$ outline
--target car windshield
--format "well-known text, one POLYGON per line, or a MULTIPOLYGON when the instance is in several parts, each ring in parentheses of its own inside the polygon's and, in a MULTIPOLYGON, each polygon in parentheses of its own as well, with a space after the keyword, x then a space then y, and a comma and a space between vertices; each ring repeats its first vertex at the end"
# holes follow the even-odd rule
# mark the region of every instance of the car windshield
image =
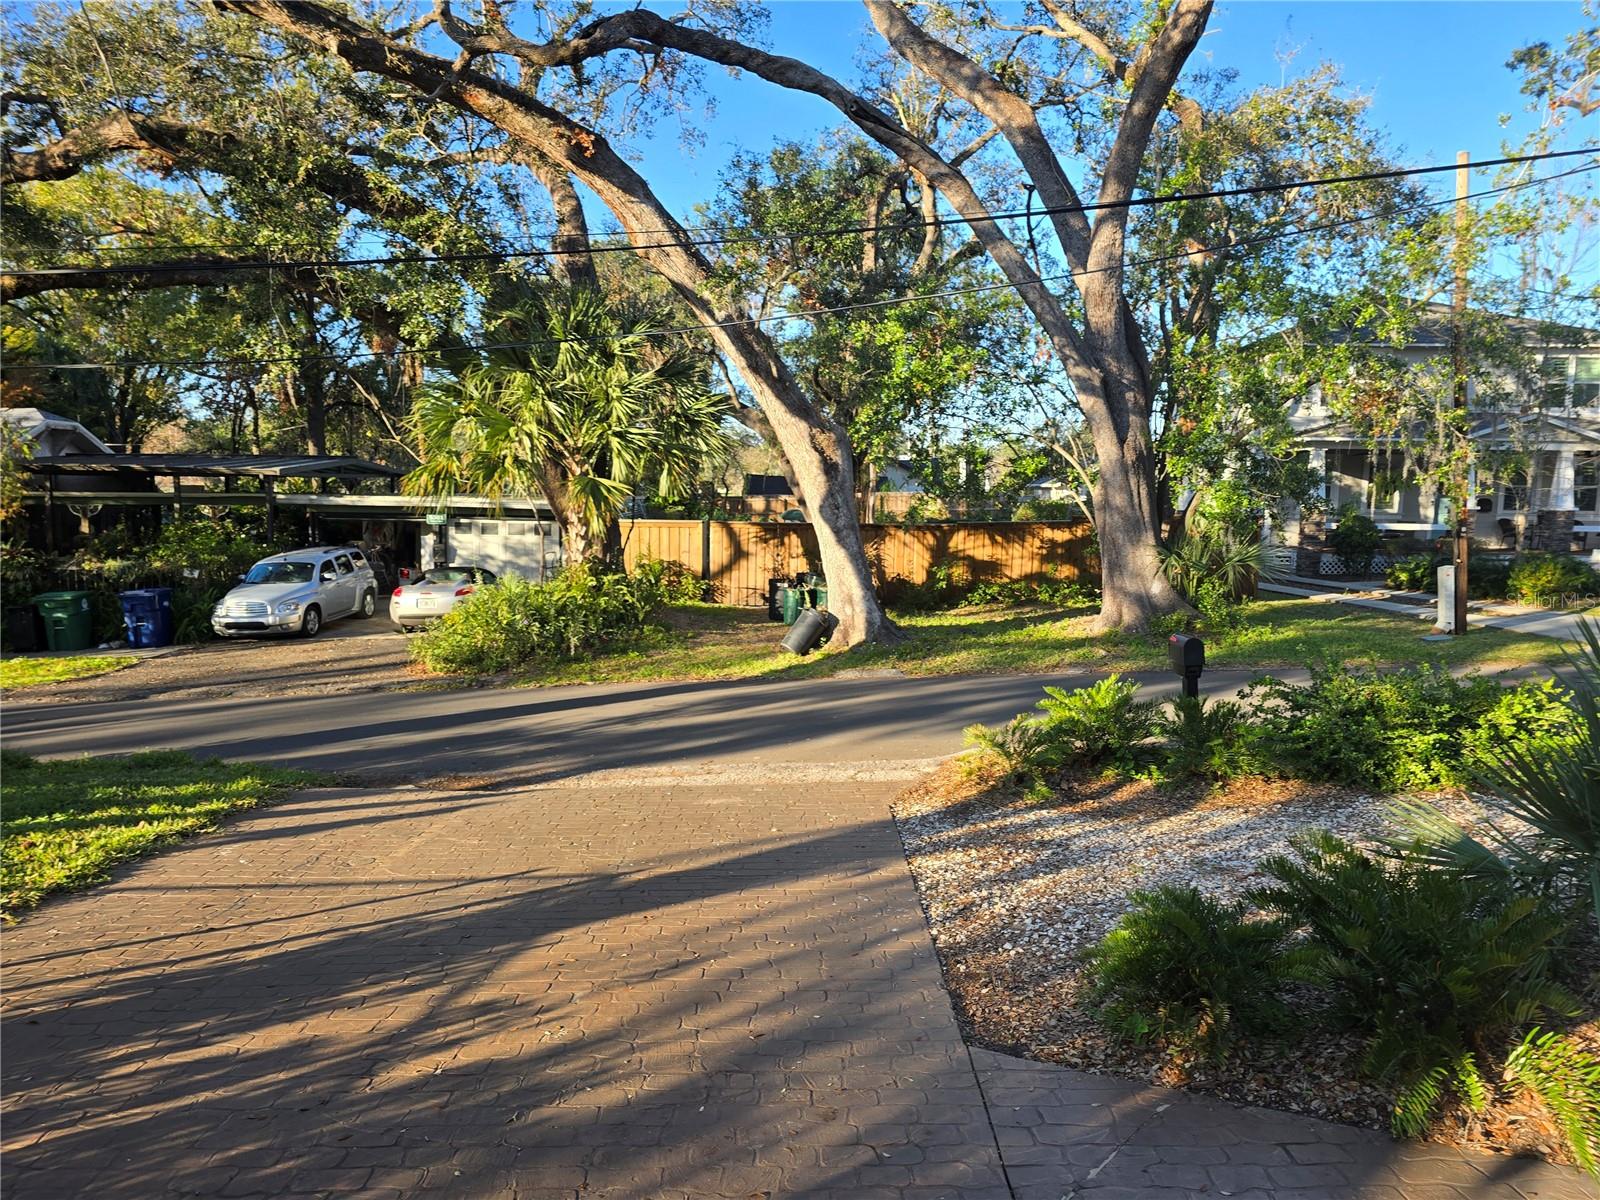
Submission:
POLYGON ((311 581, 313 576, 313 566, 310 562, 288 561, 261 562, 253 566, 245 577, 245 582, 249 584, 265 584, 306 583, 311 581))
POLYGON ((475 572, 468 568, 436 568, 425 572, 417 582, 426 584, 452 585, 472 581, 475 572))

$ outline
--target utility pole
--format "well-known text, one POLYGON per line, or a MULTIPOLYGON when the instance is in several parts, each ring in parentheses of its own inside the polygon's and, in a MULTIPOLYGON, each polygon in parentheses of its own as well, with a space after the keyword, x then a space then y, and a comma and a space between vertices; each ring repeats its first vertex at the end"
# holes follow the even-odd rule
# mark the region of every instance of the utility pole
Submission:
POLYGON ((1470 492, 1470 420, 1465 411, 1468 405, 1466 353, 1464 338, 1468 284, 1468 200, 1470 177, 1468 151, 1459 151, 1457 157, 1456 183, 1454 276, 1452 290, 1452 344, 1454 405, 1461 413, 1463 443, 1455 464, 1456 503, 1454 549, 1454 608, 1452 633, 1458 636, 1467 633, 1469 555, 1471 530, 1476 515, 1470 492))

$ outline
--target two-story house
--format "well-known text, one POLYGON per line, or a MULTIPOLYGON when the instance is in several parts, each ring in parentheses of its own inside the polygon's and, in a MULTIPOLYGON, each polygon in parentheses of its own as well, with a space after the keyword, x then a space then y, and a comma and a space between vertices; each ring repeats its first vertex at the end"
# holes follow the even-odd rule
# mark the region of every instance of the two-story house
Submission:
MULTIPOLYGON (((1469 430, 1481 453, 1470 483, 1476 509, 1472 529, 1474 544, 1486 549, 1539 549, 1581 552, 1600 547, 1600 331, 1550 326, 1517 318, 1502 318, 1523 335, 1540 373, 1535 381, 1503 377, 1492 390, 1468 381, 1469 430)), ((1452 501, 1435 488, 1405 482, 1403 450, 1373 441, 1344 424, 1315 387, 1289 413, 1312 467, 1322 471, 1326 516, 1286 512, 1283 530, 1287 544, 1297 548, 1300 571, 1337 573, 1337 563, 1322 563, 1322 537, 1347 504, 1369 516, 1400 553, 1440 538, 1451 530, 1452 501)), ((1447 360, 1451 350, 1449 308, 1438 305, 1410 343, 1392 352, 1408 365, 1447 360)))

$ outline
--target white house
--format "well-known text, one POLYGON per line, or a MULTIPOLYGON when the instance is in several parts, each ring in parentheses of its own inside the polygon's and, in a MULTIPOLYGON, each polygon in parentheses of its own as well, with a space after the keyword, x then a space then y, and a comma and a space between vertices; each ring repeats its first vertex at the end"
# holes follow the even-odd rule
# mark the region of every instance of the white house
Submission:
MULTIPOLYGON (((1500 397, 1491 406, 1477 404, 1479 387, 1469 380, 1470 435, 1484 451, 1497 451, 1523 465, 1494 476, 1486 470, 1472 477, 1476 509, 1472 533, 1476 543, 1488 549, 1586 550, 1600 545, 1600 332, 1565 328, 1552 343, 1548 326, 1506 317, 1524 330, 1542 373, 1537 385, 1503 381, 1513 391, 1510 404, 1500 397)), ((1285 540, 1314 553, 1341 506, 1352 505, 1372 518, 1386 537, 1401 542, 1430 542, 1451 529, 1451 499, 1431 489, 1398 483, 1404 465, 1400 450, 1387 451, 1342 423, 1315 387, 1290 409, 1290 420, 1306 450, 1310 466, 1322 471, 1328 518, 1302 518, 1296 510, 1285 513, 1285 540)), ((1408 363, 1421 363, 1450 354, 1448 308, 1437 307, 1437 319, 1424 324, 1412 343, 1393 351, 1408 363)))

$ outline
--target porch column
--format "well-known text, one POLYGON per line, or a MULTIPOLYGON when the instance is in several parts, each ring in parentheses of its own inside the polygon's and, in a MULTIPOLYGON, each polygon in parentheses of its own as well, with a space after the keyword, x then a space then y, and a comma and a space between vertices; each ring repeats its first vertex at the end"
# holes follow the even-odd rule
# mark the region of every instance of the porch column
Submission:
POLYGON ((1575 451, 1570 448, 1564 448, 1556 451, 1554 468, 1552 476, 1548 508, 1557 511, 1572 510, 1576 508, 1575 485, 1575 451))
POLYGON ((1327 470, 1327 452, 1325 448, 1310 448, 1308 452, 1308 467, 1317 474, 1319 481, 1314 491, 1315 495, 1326 501, 1330 498, 1330 491, 1327 470))

